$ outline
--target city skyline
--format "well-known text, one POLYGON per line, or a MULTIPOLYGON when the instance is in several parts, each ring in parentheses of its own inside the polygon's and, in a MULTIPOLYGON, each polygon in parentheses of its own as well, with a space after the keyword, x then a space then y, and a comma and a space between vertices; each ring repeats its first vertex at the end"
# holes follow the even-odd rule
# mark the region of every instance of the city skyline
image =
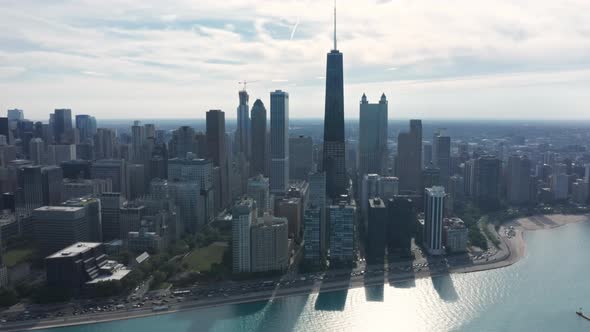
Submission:
MULTIPOLYGON (((173 4, 102 3, 87 5, 57 1, 37 12, 38 1, 7 1, 0 4, 3 26, 0 74, 2 90, 6 92, 0 107, 24 109, 29 119, 42 120, 50 109, 69 108, 75 114, 92 114, 103 119, 142 114, 150 118, 162 118, 161 113, 174 118, 204 118, 208 109, 223 109, 231 120, 235 117, 235 95, 242 80, 250 81, 248 92, 253 99, 262 98, 266 104, 269 91, 281 89, 291 94, 291 118, 309 118, 322 111, 325 62, 321 60, 332 41, 331 2, 292 1, 278 5, 266 1, 244 4, 238 1, 223 4, 178 2, 173 4)), ((588 118, 583 97, 590 77, 587 28, 582 17, 589 5, 581 1, 569 2, 567 6, 545 2, 522 4, 503 2, 485 5, 466 2, 442 8, 429 3, 370 2, 359 8, 350 1, 339 1, 339 48, 346 54, 344 103, 346 118, 358 118, 358 101, 364 92, 372 101, 383 93, 390 97, 390 118, 455 119, 459 118, 564 119, 588 118)))

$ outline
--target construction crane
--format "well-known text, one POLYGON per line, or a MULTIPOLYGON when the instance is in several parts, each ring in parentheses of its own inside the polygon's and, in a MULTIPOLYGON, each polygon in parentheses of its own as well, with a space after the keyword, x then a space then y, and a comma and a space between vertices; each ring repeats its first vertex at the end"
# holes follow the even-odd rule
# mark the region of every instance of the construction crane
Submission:
POLYGON ((243 91, 246 91, 246 88, 248 83, 252 83, 259 82, 258 80, 253 81, 249 81, 243 80, 245 81, 240 81, 237 83, 243 86, 243 91))

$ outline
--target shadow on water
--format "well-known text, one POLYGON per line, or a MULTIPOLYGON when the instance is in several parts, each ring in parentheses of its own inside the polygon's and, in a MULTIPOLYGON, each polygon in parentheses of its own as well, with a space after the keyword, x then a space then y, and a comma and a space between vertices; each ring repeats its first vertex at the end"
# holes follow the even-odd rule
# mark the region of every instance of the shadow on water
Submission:
POLYGON ((434 288, 438 294, 441 299, 446 302, 456 302, 459 298, 450 275, 446 274, 444 275, 440 275, 431 277, 434 288))
POLYGON ((432 276, 431 278, 434 288, 438 294, 441 299, 446 302, 456 302, 459 298, 449 273, 447 264, 443 262, 442 258, 429 256, 427 260, 432 272, 437 274, 436 276, 432 276))
POLYGON ((236 331, 242 330, 247 331, 290 331, 294 329, 296 323, 308 300, 309 293, 305 294, 301 294, 269 300, 241 304, 237 304, 205 309, 196 312, 192 311, 178 314, 178 319, 185 319, 191 321, 191 327, 186 331, 212 331, 221 328, 221 330, 236 331))
POLYGON ((388 281, 390 286, 397 288, 414 288, 416 285, 415 279, 415 275, 413 269, 403 270, 398 269, 393 267, 407 266, 411 267, 413 262, 413 257, 401 257, 398 255, 389 255, 389 264, 388 281))
POLYGON ((327 291, 319 293, 315 303, 315 310, 326 311, 344 311, 345 305, 348 294, 348 290, 346 288, 345 290, 327 291))
MULTIPOLYGON (((202 309, 197 309, 185 312, 181 312, 173 315, 175 319, 190 321, 190 327, 187 331, 212 331, 216 324, 224 320, 239 318, 256 315, 264 310, 271 303, 268 301, 259 301, 250 303, 228 305, 202 309)), ((242 318, 240 321, 244 321, 242 318)))
MULTIPOLYGON (((299 295, 278 299, 273 301, 265 312, 257 327, 254 331, 264 332, 285 331, 292 331, 309 299, 309 294, 299 295)), ((248 329, 247 330, 252 331, 252 329, 248 329)))
POLYGON ((364 284, 366 301, 373 302, 384 302, 384 289, 385 267, 384 260, 380 259, 372 262, 372 264, 367 266, 364 276, 364 284))
MULTIPOLYGON (((348 287, 341 290, 334 290, 334 288, 323 282, 320 288, 319 293, 314 306, 315 310, 330 311, 342 311, 344 310, 348 294, 348 287)), ((352 267, 337 267, 339 268, 327 271, 327 275, 330 275, 332 280, 338 280, 338 284, 344 284, 349 285, 350 283, 352 267)))

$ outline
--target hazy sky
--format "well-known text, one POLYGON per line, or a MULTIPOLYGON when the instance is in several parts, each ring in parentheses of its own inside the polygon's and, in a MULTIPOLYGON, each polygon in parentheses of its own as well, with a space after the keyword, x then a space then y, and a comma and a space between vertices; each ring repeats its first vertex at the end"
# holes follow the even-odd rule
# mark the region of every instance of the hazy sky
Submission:
MULTIPOLYGON (((247 86, 252 103, 260 97, 268 108, 269 92, 278 88, 290 92, 290 117, 323 117, 326 54, 332 47, 332 1, 308 0, 222 0, 119 0, 0 0, 0 109, 22 108, 29 119, 46 119, 53 108, 71 108, 75 114, 93 114, 100 118, 190 117, 203 118, 207 109, 223 109, 228 118, 235 118, 240 80, 256 81, 247 86)), ((364 91, 373 103, 383 92, 389 97, 389 118, 532 118, 561 119, 590 118, 590 0, 537 0, 453 1, 425 0, 389 1, 339 0, 338 5, 338 47, 344 54, 346 117, 358 117, 358 102, 364 91)))

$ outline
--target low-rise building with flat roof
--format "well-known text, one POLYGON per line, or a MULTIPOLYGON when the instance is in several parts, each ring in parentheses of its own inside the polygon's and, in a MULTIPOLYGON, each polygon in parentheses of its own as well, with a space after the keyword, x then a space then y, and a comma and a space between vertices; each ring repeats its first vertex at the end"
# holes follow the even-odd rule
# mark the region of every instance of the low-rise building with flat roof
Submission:
POLYGON ((47 282, 48 286, 68 290, 75 294, 80 293, 83 288, 99 282, 121 280, 132 271, 116 261, 108 260, 103 243, 85 242, 78 242, 52 254, 45 259, 46 266, 47 282))

